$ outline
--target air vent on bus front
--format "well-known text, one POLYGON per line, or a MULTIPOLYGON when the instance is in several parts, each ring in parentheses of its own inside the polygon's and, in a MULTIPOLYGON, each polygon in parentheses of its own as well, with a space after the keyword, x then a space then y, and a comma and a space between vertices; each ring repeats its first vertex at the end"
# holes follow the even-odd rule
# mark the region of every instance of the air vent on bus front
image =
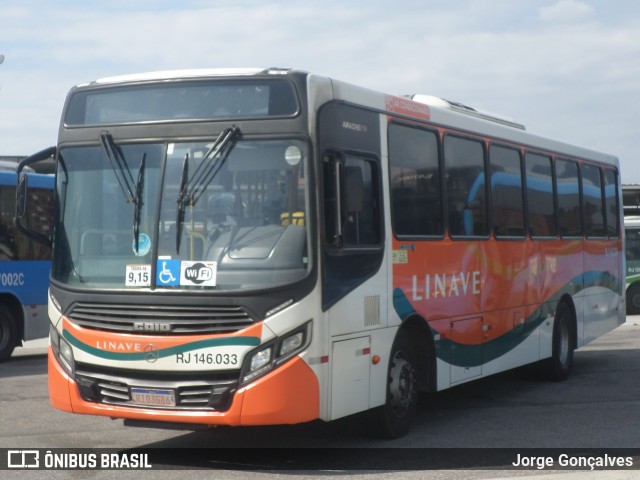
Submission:
POLYGON ((182 306, 178 307, 153 305, 147 305, 76 303, 67 316, 74 323, 82 327, 98 330, 128 333, 134 332, 140 334, 219 334, 236 332, 251 325, 255 322, 241 306, 182 306))

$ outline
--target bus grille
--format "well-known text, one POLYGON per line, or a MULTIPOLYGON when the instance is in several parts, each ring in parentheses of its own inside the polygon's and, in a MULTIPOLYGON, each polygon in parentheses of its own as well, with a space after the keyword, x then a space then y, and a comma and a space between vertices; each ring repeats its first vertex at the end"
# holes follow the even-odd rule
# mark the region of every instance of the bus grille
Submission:
POLYGON ((80 326, 96 330, 153 335, 164 334, 178 335, 234 333, 251 325, 255 322, 242 307, 236 306, 165 306, 101 304, 76 303, 67 315, 71 321, 80 326))
MULTIPOLYGON (((79 366, 75 376, 81 395, 84 400, 96 403, 134 407, 185 410, 227 411, 238 385, 238 372, 226 372, 214 373, 210 372, 199 374, 199 378, 184 378, 173 380, 165 373, 159 374, 155 379, 148 371, 137 375, 136 372, 125 373, 121 371, 116 375, 111 375, 105 372, 91 371, 90 366, 79 366), (175 392, 175 406, 170 407, 137 405, 133 402, 132 390, 137 387, 168 390, 175 392)), ((194 377, 194 374, 187 375, 183 377, 194 377)))

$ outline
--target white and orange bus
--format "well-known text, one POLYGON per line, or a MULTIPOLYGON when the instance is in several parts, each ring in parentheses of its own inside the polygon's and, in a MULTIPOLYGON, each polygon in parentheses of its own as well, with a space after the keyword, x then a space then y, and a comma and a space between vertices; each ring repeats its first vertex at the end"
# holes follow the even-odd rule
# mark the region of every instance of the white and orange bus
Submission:
POLYGON ((66 98, 57 146, 34 155, 33 160, 54 153, 57 161, 56 206, 50 296, 49 388, 52 405, 64 411, 125 419, 126 424, 239 425, 291 424, 318 419, 328 421, 368 410, 376 430, 388 438, 408 432, 419 391, 436 391, 534 362, 547 377, 561 381, 571 372, 574 350, 621 324, 624 319, 624 267, 619 164, 615 157, 532 135, 521 125, 457 104, 425 96, 398 97, 303 72, 281 69, 245 69, 160 72, 103 79, 74 87, 66 98))

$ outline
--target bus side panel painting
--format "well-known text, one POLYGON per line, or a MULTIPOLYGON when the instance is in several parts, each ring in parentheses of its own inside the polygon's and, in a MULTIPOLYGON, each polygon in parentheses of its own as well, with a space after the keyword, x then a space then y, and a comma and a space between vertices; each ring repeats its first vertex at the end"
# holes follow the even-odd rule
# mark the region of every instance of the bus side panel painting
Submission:
POLYGON ((395 241, 393 273, 394 291, 394 306, 398 315, 404 320, 415 314, 428 321, 435 336, 438 359, 451 365, 452 369, 458 367, 468 369, 482 366, 482 370, 465 379, 497 372, 536 361, 548 355, 542 355, 538 329, 542 329, 548 337, 555 306, 563 295, 580 292, 574 285, 581 282, 582 253, 579 248, 563 252, 558 241, 557 253, 552 256, 554 241, 545 242, 545 261, 541 261, 537 246, 529 241, 491 242, 470 242, 446 240, 436 242, 417 242, 395 241))
POLYGON ((538 245, 530 240, 517 239, 510 241, 489 241, 483 243, 483 256, 485 260, 485 265, 483 279, 483 300, 482 311, 489 311, 533 305, 540 303, 546 298, 545 293, 540 287, 542 263, 538 245))
POLYGON ((483 285, 484 289, 483 306, 485 329, 483 340, 483 361, 488 364, 484 367, 484 374, 489 374, 536 361, 540 358, 540 348, 539 329, 545 327, 541 311, 538 307, 545 297, 540 287, 542 268, 541 254, 538 244, 528 239, 485 241, 483 247, 485 262, 483 285))
POLYGON ((573 297, 582 296, 584 287, 583 268, 583 256, 584 240, 557 241, 544 241, 544 248, 541 254, 541 266, 542 270, 540 279, 541 301, 559 300, 562 295, 567 294, 573 297), (563 281, 559 281, 560 277, 563 281))
MULTIPOLYGON (((394 299, 399 294, 404 296, 411 305, 413 310, 427 320, 455 317, 472 314, 481 311, 482 299, 482 246, 477 242, 458 242, 447 239, 435 242, 415 241, 400 241, 394 238, 393 247, 393 281, 394 299)), ((407 314, 395 308, 401 318, 405 319, 407 314)))
POLYGON ((597 242, 586 240, 584 251, 584 290, 585 294, 584 313, 583 344, 590 342, 619 325, 619 312, 624 310, 624 306, 621 302, 623 291, 621 268, 620 263, 615 261, 623 250, 621 239, 610 239, 597 242))

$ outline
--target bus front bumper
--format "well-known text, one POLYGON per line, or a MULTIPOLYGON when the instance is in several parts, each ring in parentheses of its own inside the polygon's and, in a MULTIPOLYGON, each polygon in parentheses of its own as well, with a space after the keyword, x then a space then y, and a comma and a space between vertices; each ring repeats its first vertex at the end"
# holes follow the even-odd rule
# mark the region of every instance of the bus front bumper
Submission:
POLYGON ((104 404, 90 402, 83 399, 76 381, 67 375, 56 359, 50 346, 48 356, 48 380, 51 405, 60 410, 76 413, 144 421, 185 423, 197 425, 220 425, 237 426, 291 424, 306 422, 319 418, 320 407, 319 402, 320 397, 318 380, 311 368, 299 357, 295 357, 283 365, 252 383, 242 387, 234 394, 230 407, 226 411, 194 410, 177 410, 104 404))

